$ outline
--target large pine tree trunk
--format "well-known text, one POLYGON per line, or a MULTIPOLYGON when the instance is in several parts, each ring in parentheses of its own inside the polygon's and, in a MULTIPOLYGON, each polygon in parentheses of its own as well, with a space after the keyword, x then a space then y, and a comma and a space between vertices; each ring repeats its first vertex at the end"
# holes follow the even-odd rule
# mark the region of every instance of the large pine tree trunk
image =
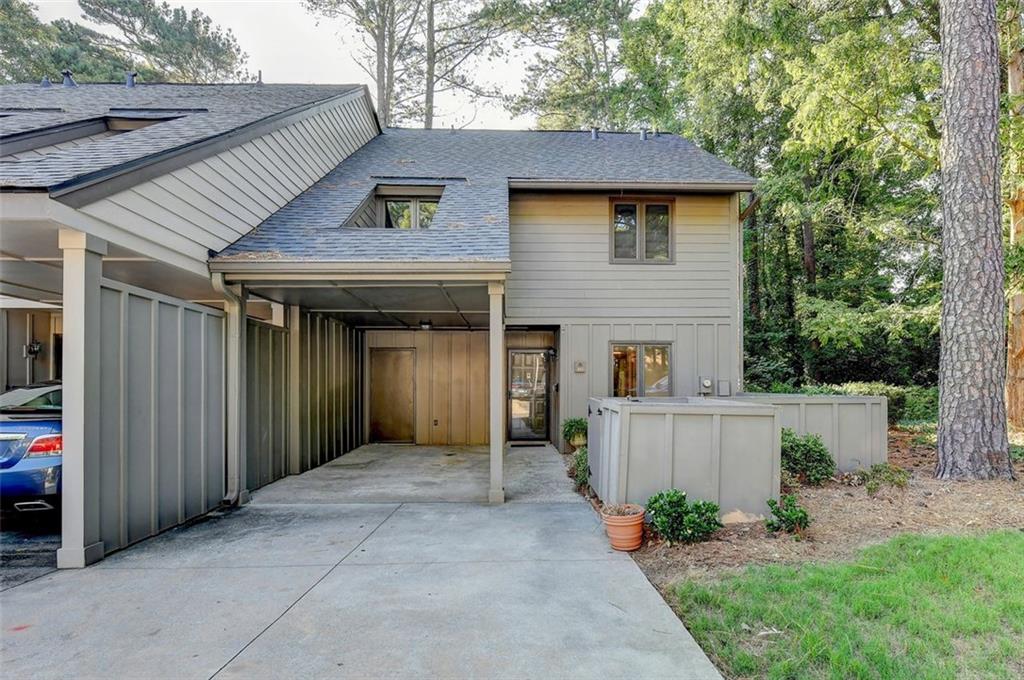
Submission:
MULTIPOLYGON (((1007 412, 1010 423, 1019 428, 1024 428, 1024 294, 1017 293, 1009 299, 1010 315, 1007 368, 1007 412)), ((1007 90, 1013 102, 1010 115, 1019 116, 1024 114, 1016 100, 1024 94, 1024 48, 1020 47, 1021 35, 1021 19, 1015 6, 1008 10, 1007 21, 1010 27, 1009 38, 1011 51, 1007 66, 1007 90)), ((1010 245, 1024 244, 1024 159, 1018 155, 1013 161, 1016 186, 1012 187, 1009 202, 1011 222, 1010 227, 1010 245)))
POLYGON ((940 401, 937 477, 944 479, 981 479, 1013 476, 1008 449, 1005 397, 1006 338, 998 131, 999 113, 999 59, 996 22, 996 0, 940 0, 943 110, 944 123, 941 150, 943 197, 943 280, 939 379, 940 401))

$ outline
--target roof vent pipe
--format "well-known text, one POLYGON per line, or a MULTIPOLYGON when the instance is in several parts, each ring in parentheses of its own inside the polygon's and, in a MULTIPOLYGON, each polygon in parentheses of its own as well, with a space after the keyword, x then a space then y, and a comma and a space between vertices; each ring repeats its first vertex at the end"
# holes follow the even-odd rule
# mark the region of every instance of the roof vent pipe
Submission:
POLYGON ((646 128, 640 130, 640 139, 645 142, 648 138, 648 132, 646 128))
POLYGON ((596 140, 598 139, 598 135, 599 129, 598 127, 592 127, 591 130, 591 138, 592 140, 596 140))
POLYGON ((77 83, 74 81, 72 73, 69 69, 65 69, 60 73, 62 73, 63 79, 62 85, 65 87, 77 87, 77 83))
POLYGON ((136 84, 135 81, 136 76, 138 75, 137 72, 133 72, 130 71, 126 73, 125 88, 134 88, 136 84))
POLYGON ((40 87, 47 88, 51 87, 53 85, 52 84, 48 76, 44 76, 41 81, 40 83, 40 87))

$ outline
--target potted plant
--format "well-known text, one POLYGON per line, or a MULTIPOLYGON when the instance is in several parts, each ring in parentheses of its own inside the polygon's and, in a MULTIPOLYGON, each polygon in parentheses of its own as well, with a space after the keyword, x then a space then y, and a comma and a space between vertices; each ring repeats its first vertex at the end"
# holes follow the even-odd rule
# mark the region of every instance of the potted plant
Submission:
POLYGON ((574 418, 569 418, 563 421, 562 430, 563 439, 569 443, 575 449, 587 445, 587 437, 588 423, 586 419, 581 417, 574 418))
POLYGON ((621 551, 633 551, 638 549, 642 542, 645 511, 644 507, 636 504, 615 504, 602 507, 601 514, 612 548, 621 551))

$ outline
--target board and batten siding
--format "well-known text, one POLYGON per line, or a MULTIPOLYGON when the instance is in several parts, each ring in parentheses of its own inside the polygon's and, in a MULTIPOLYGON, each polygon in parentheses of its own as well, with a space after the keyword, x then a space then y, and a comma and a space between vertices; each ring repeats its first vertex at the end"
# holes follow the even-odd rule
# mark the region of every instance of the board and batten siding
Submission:
POLYGON ((559 397, 562 417, 587 416, 587 399, 610 394, 610 347, 613 342, 663 341, 671 345, 673 394, 680 396, 697 395, 699 376, 713 379, 713 394, 734 394, 741 389, 740 242, 736 194, 675 194, 672 210, 674 258, 671 264, 623 264, 610 262, 610 196, 599 194, 521 193, 510 196, 510 240, 512 267, 506 286, 506 323, 510 325, 559 325, 559 397))
POLYGON ((298 472, 305 471, 329 461, 361 445, 364 441, 363 360, 365 353, 365 333, 329 316, 303 311, 299 317, 299 419, 300 427, 298 472))
POLYGON ((296 122, 80 208, 82 212, 155 243, 191 257, 205 265, 209 250, 219 251, 248 232, 313 184, 377 134, 377 128, 370 109, 361 92, 339 100, 337 104, 296 122))
MULTIPOLYGON (((414 350, 414 407, 415 443, 422 445, 483 445, 489 441, 488 406, 489 402, 488 379, 488 331, 442 331, 408 330, 392 331, 374 330, 366 332, 368 352, 380 348, 406 348, 414 350)), ((367 383, 364 399, 368 404, 371 385, 367 383)), ((364 427, 369 427, 367 412, 364 427)))
POLYGON ((99 496, 100 500, 100 536, 106 553, 156 534, 217 507, 225 494, 224 393, 224 333, 222 312, 109 280, 103 280, 100 293, 100 389, 98 394, 100 418, 99 496))
POLYGON ((289 395, 287 370, 289 350, 289 336, 286 328, 250 319, 246 323, 247 346, 246 411, 247 426, 246 443, 246 489, 254 490, 288 475, 288 431, 289 395))

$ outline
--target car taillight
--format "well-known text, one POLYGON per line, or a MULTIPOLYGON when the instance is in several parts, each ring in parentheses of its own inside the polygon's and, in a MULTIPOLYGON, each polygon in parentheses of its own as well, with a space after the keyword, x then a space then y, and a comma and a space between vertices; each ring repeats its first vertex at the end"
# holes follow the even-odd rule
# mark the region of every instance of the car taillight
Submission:
POLYGON ((62 455, 63 445, 63 439, 61 434, 47 435, 36 437, 31 443, 25 454, 26 457, 57 456, 62 455))

